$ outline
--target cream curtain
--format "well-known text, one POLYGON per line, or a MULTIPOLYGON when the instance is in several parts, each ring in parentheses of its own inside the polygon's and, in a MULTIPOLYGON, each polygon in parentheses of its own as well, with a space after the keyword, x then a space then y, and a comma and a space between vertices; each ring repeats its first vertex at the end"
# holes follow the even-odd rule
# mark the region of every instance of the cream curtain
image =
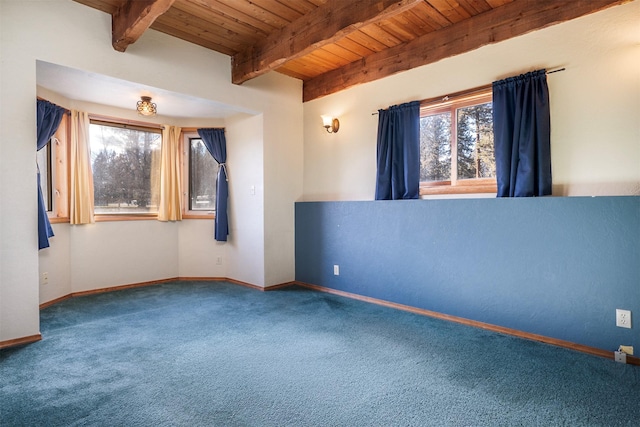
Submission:
POLYGON ((91 167, 89 139, 89 127, 90 123, 88 113, 80 111, 71 110, 71 147, 70 176, 71 180, 70 187, 70 224, 86 224, 95 222, 94 215, 94 196, 93 177, 91 167))
POLYGON ((160 198, 158 214, 158 220, 163 221, 180 221, 182 217, 181 190, 181 163, 179 153, 181 128, 174 126, 165 126, 163 132, 161 156, 160 179, 160 198))

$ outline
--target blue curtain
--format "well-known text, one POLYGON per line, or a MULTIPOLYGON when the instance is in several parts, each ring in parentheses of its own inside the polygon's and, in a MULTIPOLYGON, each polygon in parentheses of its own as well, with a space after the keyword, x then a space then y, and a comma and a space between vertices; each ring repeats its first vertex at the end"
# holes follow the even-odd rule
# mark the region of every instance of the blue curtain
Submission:
POLYGON ((391 107, 387 110, 379 110, 379 116, 377 142, 377 174, 375 200, 415 199, 419 198, 419 164, 420 140, 419 136, 420 118, 420 101, 415 101, 391 107))
MULTIPOLYGON (((56 131, 66 110, 63 108, 44 100, 37 100, 37 149, 38 151, 44 147, 56 131)), ((38 235, 39 249, 41 249, 49 247, 49 237, 55 236, 54 235, 50 222, 47 215, 47 208, 44 204, 44 200, 40 184, 40 172, 38 169, 37 176, 38 200, 38 235)))
POLYGON ((216 241, 227 241, 228 231, 228 217, 227 213, 228 191, 228 177, 226 167, 226 146, 225 129, 220 129, 211 128, 207 129, 198 129, 197 131, 206 147, 209 152, 219 164, 217 175, 216 194, 216 212, 214 230, 214 236, 216 241))
POLYGON ((550 142, 550 120, 548 88, 546 78, 546 70, 540 70, 499 81, 493 82, 493 109, 494 143, 498 197, 526 197, 551 195, 552 189, 550 142))

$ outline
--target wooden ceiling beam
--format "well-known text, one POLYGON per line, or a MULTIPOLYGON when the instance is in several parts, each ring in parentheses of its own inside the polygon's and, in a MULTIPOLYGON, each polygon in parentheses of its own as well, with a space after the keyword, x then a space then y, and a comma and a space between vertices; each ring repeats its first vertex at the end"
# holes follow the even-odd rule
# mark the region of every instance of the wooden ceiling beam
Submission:
POLYGON ((129 45, 135 43, 142 35, 154 22, 159 16, 163 14, 171 7, 175 0, 127 0, 120 6, 112 16, 112 44, 114 49, 123 53, 129 45))
POLYGON ((234 84, 239 84, 275 69, 289 61, 299 58, 321 47, 336 41, 364 26, 386 19, 403 12, 422 2, 424 0, 355 0, 351 1, 337 0, 328 0, 327 2, 281 29, 273 32, 266 38, 233 56, 232 61, 232 80, 234 84))
POLYGON ((328 95, 358 84, 369 82, 417 67, 433 63, 442 59, 474 50, 482 46, 495 43, 536 30, 596 12, 611 6, 627 3, 632 0, 573 0, 569 2, 562 2, 555 0, 516 0, 512 2, 452 25, 430 33, 410 41, 370 55, 362 59, 325 73, 304 82, 303 91, 304 102, 328 95))

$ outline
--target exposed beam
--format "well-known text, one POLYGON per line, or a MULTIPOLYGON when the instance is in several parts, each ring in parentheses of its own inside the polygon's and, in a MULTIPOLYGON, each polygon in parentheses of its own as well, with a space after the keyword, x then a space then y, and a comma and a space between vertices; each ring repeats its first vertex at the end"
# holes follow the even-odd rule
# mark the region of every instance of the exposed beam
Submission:
POLYGON ((272 33, 266 38, 252 46, 238 53, 232 57, 232 80, 234 84, 239 84, 272 70, 287 62, 301 57, 325 45, 335 42, 362 27, 391 17, 411 8, 424 0, 328 0, 327 2, 301 17, 285 27, 272 33))
POLYGON ((116 51, 124 52, 129 45, 135 43, 141 36, 153 23, 157 18, 168 10, 176 0, 127 0, 122 4, 112 16, 112 45, 116 51))
POLYGON ((554 0, 516 0, 511 3, 504 5, 442 29, 432 32, 408 42, 371 55, 367 57, 304 82, 303 98, 305 102, 339 91, 358 84, 372 81, 459 54, 474 50, 482 46, 495 43, 536 30, 560 23, 616 5, 627 3, 633 0, 573 0, 569 2, 554 0))

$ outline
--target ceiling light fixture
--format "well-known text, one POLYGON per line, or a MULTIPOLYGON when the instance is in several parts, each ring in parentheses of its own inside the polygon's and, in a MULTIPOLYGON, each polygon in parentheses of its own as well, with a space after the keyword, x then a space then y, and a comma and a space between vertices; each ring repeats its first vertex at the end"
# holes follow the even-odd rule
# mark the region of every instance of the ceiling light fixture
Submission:
POLYGON ((323 125, 328 133, 337 133, 339 129, 340 124, 338 119, 337 118, 333 118, 330 116, 323 116, 325 115, 321 116, 323 121, 323 125))
POLYGON ((152 97, 146 96, 141 96, 141 100, 137 102, 137 110, 140 115, 147 116, 151 116, 156 115, 157 111, 157 107, 155 103, 151 102, 152 97))

